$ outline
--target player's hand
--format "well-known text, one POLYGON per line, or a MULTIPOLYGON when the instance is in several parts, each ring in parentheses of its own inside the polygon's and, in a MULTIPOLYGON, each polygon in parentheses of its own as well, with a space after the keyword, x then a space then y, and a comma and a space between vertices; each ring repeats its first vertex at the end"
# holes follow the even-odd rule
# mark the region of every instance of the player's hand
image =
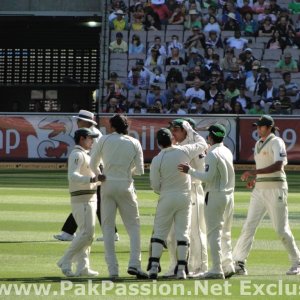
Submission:
POLYGON ((256 181, 257 180, 253 179, 249 181, 248 181, 246 185, 246 188, 250 189, 254 188, 256 181))
POLYGON ((189 122, 185 121, 182 124, 183 130, 184 128, 187 133, 187 136, 189 141, 193 141, 193 137, 195 132, 191 126, 189 122))
POLYGON ((97 178, 97 180, 102 182, 106 180, 106 176, 103 174, 99 174, 97 178))
POLYGON ((248 171, 245 171, 241 176, 241 180, 243 181, 247 181, 248 179, 251 175, 252 174, 248 171))
POLYGON ((189 164, 185 163, 187 164, 180 164, 178 165, 178 169, 179 171, 184 173, 188 173, 188 172, 190 168, 189 164))

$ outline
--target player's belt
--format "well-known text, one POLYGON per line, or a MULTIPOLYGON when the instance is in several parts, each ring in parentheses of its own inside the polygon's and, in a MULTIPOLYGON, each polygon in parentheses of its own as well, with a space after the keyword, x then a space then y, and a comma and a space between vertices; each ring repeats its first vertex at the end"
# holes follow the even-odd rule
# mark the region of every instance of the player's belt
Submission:
POLYGON ((76 196, 90 194, 96 194, 97 191, 95 190, 80 190, 78 191, 70 192, 71 197, 72 196, 76 196))
POLYGON ((286 182, 286 178, 284 177, 259 177, 261 178, 256 178, 256 182, 286 182))

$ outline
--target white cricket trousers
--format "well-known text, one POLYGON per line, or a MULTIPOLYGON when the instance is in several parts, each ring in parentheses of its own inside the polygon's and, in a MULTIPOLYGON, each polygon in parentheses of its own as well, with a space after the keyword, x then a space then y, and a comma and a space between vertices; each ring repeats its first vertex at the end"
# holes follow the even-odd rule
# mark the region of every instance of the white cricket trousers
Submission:
POLYGON ((204 211, 206 226, 208 243, 210 247, 212 265, 209 271, 213 273, 221 274, 233 268, 233 263, 231 239, 231 230, 233 217, 234 199, 233 193, 225 194, 224 192, 210 191, 207 198, 208 198, 207 204, 204 204, 204 211))
MULTIPOLYGON (((172 224, 174 225, 174 235, 176 243, 176 249, 177 254, 176 263, 177 266, 177 261, 186 261, 188 256, 189 233, 191 214, 191 197, 190 193, 169 192, 167 193, 161 194, 157 205, 152 238, 155 238, 164 241, 166 240, 172 224), (177 242, 186 242, 186 245, 177 245, 177 242)), ((152 243, 152 251, 151 256, 156 258, 160 258, 163 250, 162 244, 152 243)))
POLYGON ((75 238, 73 240, 63 256, 60 261, 61 264, 71 268, 72 262, 77 262, 77 272, 79 272, 86 268, 89 268, 89 259, 90 247, 93 241, 94 235, 96 218, 97 202, 96 192, 94 196, 88 195, 84 195, 73 197, 76 198, 80 198, 80 202, 75 202, 71 200, 72 213, 76 222, 78 226, 75 238))
POLYGON ((141 268, 141 265, 140 219, 136 194, 134 188, 133 182, 123 181, 106 180, 101 186, 101 217, 105 251, 105 257, 108 267, 109 275, 119 275, 118 263, 115 251, 115 241, 114 243, 116 214, 118 209, 130 239, 130 258, 128 266, 137 268, 141 268))
MULTIPOLYGON (((206 228, 205 220, 204 215, 204 193, 201 184, 197 183, 192 183, 191 196, 191 209, 190 232, 190 243, 188 264, 188 268, 190 272, 206 272, 208 267, 207 245, 206 228)), ((168 235, 167 239, 167 243, 170 259, 170 271, 175 269, 177 262, 177 255, 176 250, 177 246, 177 242, 175 238, 175 233, 174 224, 173 224, 168 235)))
POLYGON ((241 233, 233 252, 234 261, 245 261, 249 254, 254 240, 254 236, 258 226, 266 213, 268 213, 273 227, 288 252, 290 261, 294 264, 300 262, 300 254, 289 225, 288 218, 288 212, 287 199, 288 191, 285 189, 258 189, 254 188, 251 197, 247 217, 241 233))

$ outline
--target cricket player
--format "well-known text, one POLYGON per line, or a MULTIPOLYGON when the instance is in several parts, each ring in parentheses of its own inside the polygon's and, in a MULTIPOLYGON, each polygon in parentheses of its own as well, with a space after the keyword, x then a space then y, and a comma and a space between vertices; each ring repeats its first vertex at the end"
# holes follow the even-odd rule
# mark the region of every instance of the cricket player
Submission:
MULTIPOLYGON (((193 177, 192 182, 191 194, 192 206, 190 236, 190 243, 188 265, 189 274, 196 274, 202 272, 206 272, 208 267, 207 246, 206 227, 204 217, 204 193, 201 181, 193 177)), ((190 118, 185 119, 176 119, 170 122, 170 128, 175 140, 176 144, 181 145, 191 144, 200 141, 206 145, 206 147, 201 154, 192 159, 191 164, 192 167, 198 170, 204 171, 204 162, 205 152, 208 147, 205 140, 194 130, 196 125, 194 120, 190 118), (188 127, 183 124, 187 124, 184 120, 188 121, 188 127)), ((173 225, 167 239, 167 245, 170 257, 170 266, 168 271, 164 275, 164 277, 173 277, 175 268, 177 264, 176 249, 176 241, 174 229, 173 225)))
MULTIPOLYGON (((179 163, 189 162, 194 158, 202 153, 206 149, 207 145, 203 139, 199 139, 193 144, 181 146, 177 145, 172 145, 173 139, 171 131, 166 128, 162 128, 157 133, 157 140, 158 144, 162 149, 160 153, 153 158, 150 168, 150 176, 151 186, 154 191, 160 195, 155 216, 153 234, 151 240, 151 250, 148 267, 150 279, 156 279, 161 267, 159 263, 165 241, 172 225, 174 223, 176 242, 177 240, 177 265, 175 269, 177 279, 186 279, 190 236, 191 202, 191 177, 178 172, 177 167, 179 163)), ((190 126, 187 121, 183 121, 183 126, 188 129, 190 126)))
POLYGON ((127 272, 131 275, 135 275, 138 278, 148 278, 148 274, 141 270, 140 220, 138 208, 138 204, 132 177, 134 175, 142 175, 144 172, 144 165, 142 148, 140 143, 137 139, 133 138, 128 135, 128 120, 123 114, 115 114, 110 120, 110 134, 101 137, 91 157, 91 167, 96 175, 101 174, 99 166, 101 160, 103 164, 103 171, 106 176, 106 180, 101 188, 101 210, 102 228, 104 240, 106 262, 108 266, 109 275, 113 280, 119 276, 119 270, 118 263, 115 251, 114 237, 116 213, 118 208, 119 212, 130 238, 130 259, 127 272))
POLYGON ((264 115, 253 125, 257 126, 258 135, 261 137, 256 143, 254 152, 255 166, 254 170, 244 172, 241 177, 241 181, 247 181, 247 187, 254 188, 252 192, 246 220, 239 238, 233 252, 233 256, 236 264, 236 273, 240 275, 248 275, 245 264, 253 243, 256 230, 260 222, 267 212, 277 234, 288 252, 291 263, 291 268, 285 273, 288 275, 300 275, 300 254, 289 225, 287 200, 288 194, 288 186, 284 167, 287 163, 287 156, 285 144, 283 140, 275 135, 276 128, 273 118, 268 115, 264 115))
MULTIPOLYGON (((98 136, 94 138, 94 142, 91 151, 92 153, 95 146, 99 140, 102 134, 95 126, 98 124, 94 120, 94 115, 92 112, 85 110, 80 110, 77 116, 74 116, 75 119, 77 119, 77 124, 78 128, 88 128, 94 133, 98 136)), ((72 212, 68 217, 63 225, 61 233, 53 236, 56 239, 62 241, 72 241, 75 235, 77 229, 77 225, 73 216, 72 212)), ((100 226, 101 226, 100 205, 101 201, 100 192, 100 186, 98 186, 97 191, 97 215, 100 226)), ((115 227, 115 241, 119 241, 119 235, 115 227)), ((96 241, 103 241, 103 237, 99 237, 96 241)))
POLYGON ((99 273, 90 269, 89 260, 90 247, 94 237, 97 203, 97 186, 100 182, 105 180, 105 176, 100 174, 96 177, 90 168, 90 157, 88 153, 92 146, 94 137, 95 139, 98 135, 94 133, 88 128, 81 128, 76 131, 74 137, 75 143, 75 147, 72 151, 68 159, 68 173, 69 189, 71 196, 72 213, 78 228, 77 233, 70 246, 57 264, 64 275, 69 277, 78 276, 97 276, 99 273), (73 274, 72 265, 73 262, 77 263, 77 271, 73 274))
POLYGON ((205 171, 201 172, 194 169, 189 164, 180 164, 178 167, 179 171, 190 174, 191 176, 199 179, 205 183, 205 204, 204 211, 208 241, 210 249, 212 265, 211 269, 207 272, 202 273, 197 276, 200 279, 222 279, 231 277, 234 273, 234 267, 232 255, 231 238, 231 228, 233 216, 235 178, 233 163, 233 156, 230 150, 223 144, 223 140, 226 135, 226 128, 218 123, 209 127, 208 143, 211 145, 205 158, 205 171))

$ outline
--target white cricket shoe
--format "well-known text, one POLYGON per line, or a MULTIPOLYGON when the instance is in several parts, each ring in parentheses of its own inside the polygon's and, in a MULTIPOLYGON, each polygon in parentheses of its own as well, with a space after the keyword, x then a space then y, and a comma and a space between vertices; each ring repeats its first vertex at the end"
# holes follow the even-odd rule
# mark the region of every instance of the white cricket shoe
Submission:
POLYGON ((157 279, 158 275, 158 266, 160 266, 156 263, 152 263, 151 267, 149 271, 149 278, 152 279, 157 279))
POLYGON ((66 232, 61 232, 61 234, 53 235, 54 238, 61 241, 72 241, 76 235, 77 234, 72 235, 66 232))
POLYGON ((181 269, 177 271, 176 278, 179 279, 184 279, 184 281, 187 277, 186 273, 184 269, 181 269))
POLYGON ((297 264, 292 265, 290 269, 286 272, 286 275, 300 275, 300 263, 295 263, 297 264))
POLYGON ((202 280, 217 279, 225 279, 224 274, 222 273, 213 273, 208 271, 208 272, 203 273, 198 276, 197 278, 202 280))
POLYGON ((241 261, 236 261, 235 264, 235 274, 238 275, 248 275, 248 274, 247 270, 245 266, 245 262, 241 261))
MULTIPOLYGON (((119 234, 117 233, 115 233, 114 241, 119 241, 120 239, 119 234)), ((101 236, 97 238, 96 241, 104 241, 104 237, 102 236, 101 236)))
POLYGON ((80 270, 82 271, 76 272, 76 276, 82 276, 95 277, 99 275, 99 272, 92 270, 88 268, 83 268, 85 269, 80 270))
POLYGON ((77 276, 73 273, 70 265, 60 263, 59 261, 57 264, 57 265, 61 270, 63 274, 67 277, 74 277, 77 276))

